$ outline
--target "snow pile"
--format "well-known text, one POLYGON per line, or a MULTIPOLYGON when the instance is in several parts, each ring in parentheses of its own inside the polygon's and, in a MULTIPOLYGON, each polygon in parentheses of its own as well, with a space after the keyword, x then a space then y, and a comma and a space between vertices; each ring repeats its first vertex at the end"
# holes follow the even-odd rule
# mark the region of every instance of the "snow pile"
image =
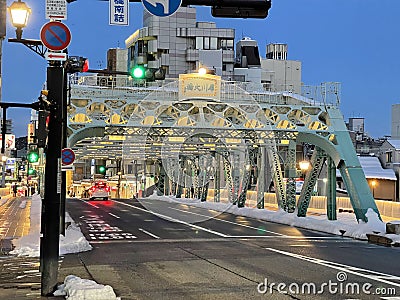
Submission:
POLYGON ((27 200, 24 200, 20 203, 19 208, 24 209, 26 206, 27 200))
MULTIPOLYGON (((32 197, 32 201, 30 215, 30 230, 29 234, 13 241, 15 249, 9 253, 19 256, 40 257, 40 231, 41 209, 41 196, 35 193, 32 197)), ((66 222, 71 222, 71 225, 65 230, 65 237, 60 234, 60 241, 59 250, 60 255, 80 252, 92 250, 92 247, 82 234, 79 227, 75 224, 70 216, 66 212, 66 222)))
POLYGON ((2 198, 0 195, 0 206, 4 205, 8 200, 10 198, 3 196, 2 198))
POLYGON ((40 239, 41 201, 41 197, 36 192, 31 198, 30 223, 30 229, 29 234, 18 239, 13 241, 15 248, 10 254, 14 254, 18 256, 24 256, 37 257, 40 255, 39 248, 40 239))
MULTIPOLYGON (((336 220, 332 221, 328 220, 325 214, 321 215, 302 217, 298 217, 296 212, 292 213, 288 213, 282 210, 274 211, 245 207, 239 208, 235 205, 228 203, 202 202, 200 200, 176 198, 172 196, 161 196, 151 195, 150 199, 172 202, 177 202, 213 210, 223 212, 269 221, 312 230, 350 237, 360 239, 367 240, 366 234, 379 232, 381 235, 385 235, 385 223, 378 219, 378 215, 371 209, 367 210, 366 216, 369 222, 365 223, 361 219, 358 223, 353 213, 339 213, 336 220)), ((395 242, 400 240, 400 236, 394 237, 390 234, 390 238, 395 242)))
POLYGON ((66 299, 71 300, 82 300, 86 299, 95 300, 116 300, 121 299, 116 296, 112 287, 108 285, 99 284, 94 281, 86 279, 82 279, 79 277, 72 275, 68 275, 65 279, 63 284, 58 287, 57 291, 54 292, 54 296, 66 296, 66 299))

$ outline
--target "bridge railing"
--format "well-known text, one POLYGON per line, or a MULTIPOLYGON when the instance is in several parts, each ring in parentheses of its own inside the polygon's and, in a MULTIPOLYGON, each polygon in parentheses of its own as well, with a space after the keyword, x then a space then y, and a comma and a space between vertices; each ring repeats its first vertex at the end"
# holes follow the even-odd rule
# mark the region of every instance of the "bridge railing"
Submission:
MULTIPOLYGON (((229 81, 222 81, 221 92, 221 100, 227 102, 249 100, 255 100, 260 103, 288 105, 298 104, 300 100, 302 104, 315 106, 328 105, 338 107, 340 103, 341 84, 337 82, 331 82, 323 83, 319 86, 303 85, 300 88, 293 85, 273 85, 269 83, 260 83, 229 81)), ((70 83, 75 85, 86 86, 101 87, 110 89, 110 93, 113 94, 115 90, 120 90, 126 88, 136 88, 145 90, 169 87, 175 88, 177 93, 178 86, 170 83, 177 82, 177 79, 168 79, 155 81, 135 80, 128 76, 124 75, 106 76, 94 74, 90 75, 78 76, 74 74, 70 79, 70 83)))
MULTIPOLYGON (((399 219, 400 217, 400 202, 389 201, 381 200, 374 200, 379 210, 381 215, 385 217, 399 219)), ((310 201, 309 208, 312 209, 326 211, 327 203, 326 196, 312 196, 310 201)), ((336 199, 337 209, 351 210, 353 209, 349 197, 337 197, 336 199)), ((275 193, 264 192, 264 202, 266 207, 273 207, 277 208, 278 206, 275 193)), ((248 191, 247 194, 246 206, 248 207, 257 208, 257 191, 248 191)), ((228 194, 227 190, 223 189, 220 192, 220 200, 223 204, 228 202, 228 194)), ((212 202, 214 201, 214 189, 208 189, 207 201, 212 202)), ((296 198, 298 199, 298 195, 296 198)))

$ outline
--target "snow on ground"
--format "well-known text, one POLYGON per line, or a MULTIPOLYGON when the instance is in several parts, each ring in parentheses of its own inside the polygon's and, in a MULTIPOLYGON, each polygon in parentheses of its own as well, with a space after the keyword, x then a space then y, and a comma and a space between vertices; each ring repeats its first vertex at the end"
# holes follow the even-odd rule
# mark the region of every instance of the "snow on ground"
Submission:
POLYGON ((79 277, 72 275, 68 275, 65 279, 63 284, 58 287, 57 291, 54 292, 54 296, 66 296, 66 299, 71 300, 81 300, 85 299, 96 300, 116 300, 121 299, 116 296, 112 287, 108 285, 99 284, 94 281, 86 279, 82 279, 79 277))
MULTIPOLYGON (((39 249, 40 245, 40 231, 41 209, 41 197, 37 194, 32 195, 30 217, 30 230, 29 234, 13 241, 15 249, 9 253, 20 256, 40 257, 40 253, 39 249)), ((71 225, 65 230, 65 236, 60 235, 60 255, 80 252, 92 250, 92 247, 82 234, 79 227, 75 224, 70 216, 66 212, 66 222, 71 222, 71 225)))
POLYGON ((378 219, 378 215, 371 209, 367 210, 366 217, 370 220, 366 223, 361 220, 358 223, 353 213, 338 213, 337 220, 333 221, 328 220, 325 214, 321 215, 302 217, 297 217, 297 213, 288 213, 282 210, 274 211, 263 209, 250 208, 246 207, 240 208, 234 205, 227 203, 203 202, 199 200, 180 198, 176 198, 173 196, 157 196, 156 192, 146 199, 155 199, 165 201, 182 203, 217 211, 230 213, 234 214, 288 225, 313 230, 339 235, 344 231, 343 236, 350 237, 358 239, 367 240, 366 234, 371 233, 378 233, 383 236, 390 238, 395 242, 400 242, 400 235, 386 234, 386 227, 385 223, 378 219))

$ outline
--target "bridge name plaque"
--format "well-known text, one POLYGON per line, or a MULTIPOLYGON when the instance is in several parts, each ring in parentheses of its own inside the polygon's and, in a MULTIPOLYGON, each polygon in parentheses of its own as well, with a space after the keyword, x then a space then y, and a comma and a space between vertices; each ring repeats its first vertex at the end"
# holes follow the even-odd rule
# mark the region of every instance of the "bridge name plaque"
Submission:
POLYGON ((218 100, 220 100, 221 94, 221 77, 219 76, 207 74, 203 75, 195 74, 179 74, 179 100, 182 100, 196 98, 218 100))

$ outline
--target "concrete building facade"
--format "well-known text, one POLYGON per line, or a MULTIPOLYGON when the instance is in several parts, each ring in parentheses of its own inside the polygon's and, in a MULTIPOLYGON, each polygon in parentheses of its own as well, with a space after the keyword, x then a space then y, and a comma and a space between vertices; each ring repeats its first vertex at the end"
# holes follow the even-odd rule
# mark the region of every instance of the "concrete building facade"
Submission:
POLYGON ((257 42, 246 36, 236 43, 236 52, 234 47, 235 37, 235 30, 231 28, 217 28, 215 22, 202 22, 196 21, 196 8, 190 7, 181 7, 175 14, 168 18, 162 18, 151 15, 147 11, 143 11, 143 26, 126 39, 125 43, 128 50, 128 70, 137 65, 141 65, 154 72, 160 71, 164 73, 166 78, 178 78, 180 74, 196 72, 201 67, 205 67, 217 75, 221 76, 223 80, 229 80, 248 82, 259 84, 266 90, 279 91, 286 90, 301 94, 301 62, 287 60, 287 44, 271 44, 267 45, 266 57, 261 59, 257 42))
POLYGON ((400 139, 400 104, 394 104, 392 105, 391 116, 391 135, 392 139, 400 139))
MULTIPOLYGON (((397 178, 397 182, 399 183, 400 173, 400 139, 389 139, 385 141, 384 141, 381 147, 380 146, 380 151, 379 158, 382 163, 384 167, 384 168, 393 169, 395 173, 397 178)), ((396 198, 398 202, 399 201, 400 191, 400 184, 397 184, 396 198)))

